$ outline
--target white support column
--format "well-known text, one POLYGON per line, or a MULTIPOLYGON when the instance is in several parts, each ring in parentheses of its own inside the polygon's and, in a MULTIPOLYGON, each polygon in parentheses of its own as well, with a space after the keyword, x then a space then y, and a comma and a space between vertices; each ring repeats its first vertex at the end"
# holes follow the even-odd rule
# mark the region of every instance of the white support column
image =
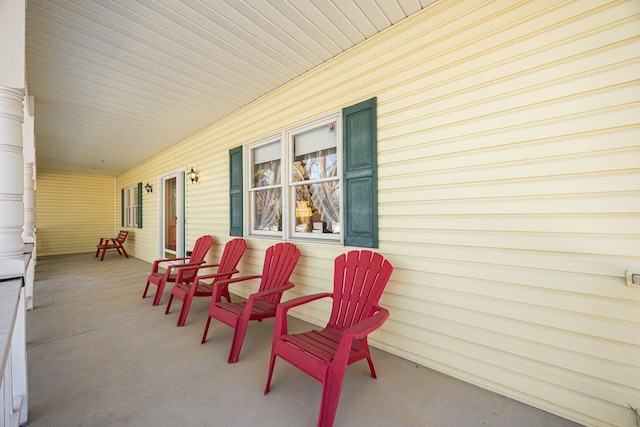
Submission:
POLYGON ((0 278, 5 279, 0 285, 0 290, 12 292, 19 289, 18 300, 4 296, 0 302, 10 304, 0 311, 0 352, 2 359, 0 377, 0 388, 4 395, 6 403, 0 407, 3 424, 13 426, 26 425, 28 416, 26 344, 25 337, 25 289, 20 287, 26 275, 30 254, 25 254, 25 245, 23 241, 24 209, 24 166, 23 143, 24 98, 26 91, 25 53, 26 43, 26 0, 0 0, 0 76, 0 278), (9 311, 11 315, 8 321, 4 322, 9 311))
POLYGON ((24 246, 22 237, 24 218, 24 203, 23 199, 24 187, 24 175, 22 127, 23 119, 23 103, 24 97, 21 91, 0 86, 0 210, 3 214, 0 223, 0 261, 10 259, 22 258, 24 246))
MULTIPOLYGON (((0 278, 25 278, 29 257, 24 255, 25 246, 23 242, 24 206, 24 171, 22 130, 23 120, 23 93, 19 90, 0 86, 0 211, 2 215, 0 219, 0 278)), ((14 415, 20 425, 25 425, 28 417, 26 348, 25 333, 25 289, 21 288, 17 311, 13 326, 13 332, 10 345, 10 366, 7 365, 0 382, 4 383, 6 371, 10 370, 10 387, 3 385, 5 395, 11 398, 11 404, 8 409, 3 405, 3 415, 14 419, 14 415)), ((6 282, 0 282, 0 286, 6 286, 6 282)))
MULTIPOLYGON (((24 165, 24 223, 22 236, 24 243, 31 243, 35 244, 35 238, 34 234, 35 226, 35 199, 33 163, 27 161, 24 165)), ((27 267, 25 277, 25 290, 26 310, 33 310, 33 304, 35 272, 35 259, 32 257, 27 267)))
POLYGON ((34 181, 33 177, 34 173, 33 167, 33 163, 27 162, 29 163, 24 163, 24 195, 23 199, 24 205, 24 223, 22 235, 23 241, 25 243, 34 243, 35 213, 35 198, 34 181))

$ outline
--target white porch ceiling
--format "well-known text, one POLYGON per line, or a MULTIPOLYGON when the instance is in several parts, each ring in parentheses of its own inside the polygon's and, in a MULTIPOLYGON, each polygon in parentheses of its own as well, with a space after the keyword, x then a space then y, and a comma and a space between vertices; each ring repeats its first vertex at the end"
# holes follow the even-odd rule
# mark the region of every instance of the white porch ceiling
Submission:
POLYGON ((117 175, 192 134, 429 5, 436 0, 75 0, 27 0, 26 39, 27 82, 29 94, 35 97, 37 168, 117 175))

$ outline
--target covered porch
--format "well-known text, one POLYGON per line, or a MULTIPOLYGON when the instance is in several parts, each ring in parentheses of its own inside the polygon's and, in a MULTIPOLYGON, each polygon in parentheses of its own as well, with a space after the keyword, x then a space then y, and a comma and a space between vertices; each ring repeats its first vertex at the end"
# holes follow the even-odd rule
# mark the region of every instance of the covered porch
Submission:
MULTIPOLYGON (((150 298, 140 299, 150 264, 137 258, 107 256, 104 262, 98 262, 92 253, 39 257, 36 273, 34 310, 27 313, 27 351, 29 375, 29 426, 150 426, 316 426, 320 400, 321 385, 281 360, 277 360, 271 392, 264 395, 273 319, 250 325, 239 362, 231 365, 226 363, 232 330, 218 323, 212 324, 206 345, 200 344, 209 302, 206 298, 195 299, 185 326, 176 327, 180 304, 176 304, 169 315, 164 315, 168 288, 160 307, 152 307, 150 298)), ((418 426, 569 427, 577 424, 429 369, 382 351, 373 350, 378 379, 370 379, 365 361, 351 365, 347 374, 335 422, 335 426, 418 426)), ((304 328, 310 325, 292 318, 291 326, 304 328)))

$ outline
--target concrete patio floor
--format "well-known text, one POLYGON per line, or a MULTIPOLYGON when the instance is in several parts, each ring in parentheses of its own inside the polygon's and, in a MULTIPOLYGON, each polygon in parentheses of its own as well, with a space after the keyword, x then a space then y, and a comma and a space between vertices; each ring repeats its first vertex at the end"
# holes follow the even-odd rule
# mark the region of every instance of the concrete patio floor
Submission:
MULTIPOLYGON (((226 364, 232 333, 227 326, 212 321, 207 344, 200 345, 209 299, 195 298, 185 327, 176 327, 181 301, 176 301, 168 315, 164 315, 169 289, 165 290, 161 306, 152 307, 151 298, 141 299, 150 264, 137 259, 108 254, 103 262, 88 253, 39 258, 36 270, 34 311, 27 312, 27 347, 29 386, 29 426, 277 426, 311 427, 316 425, 322 385, 282 360, 277 360, 270 394, 263 395, 270 349, 272 319, 250 324, 238 364, 226 364)), ((466 383, 382 351, 372 349, 378 380, 371 379, 365 360, 348 368, 334 426, 533 427, 576 427, 575 423, 466 383)), ((306 328, 309 324, 293 319, 291 328, 306 328)))

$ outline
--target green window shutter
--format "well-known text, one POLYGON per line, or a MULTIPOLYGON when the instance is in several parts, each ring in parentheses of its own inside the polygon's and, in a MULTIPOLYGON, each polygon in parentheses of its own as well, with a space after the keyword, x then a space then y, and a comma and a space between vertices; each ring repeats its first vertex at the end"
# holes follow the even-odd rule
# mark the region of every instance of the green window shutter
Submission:
POLYGON ((125 192, 124 188, 122 189, 121 190, 121 225, 123 228, 125 224, 124 213, 125 200, 124 197, 125 192))
POLYGON ((230 197, 230 236, 234 236, 243 237, 243 182, 242 159, 242 146, 229 150, 229 175, 230 197))
POLYGON ((377 118, 376 97, 343 109, 343 155, 344 215, 343 224, 345 245, 350 246, 378 248, 377 177, 377 118))
POLYGON ((142 228, 142 205, 143 207, 142 200, 142 182, 137 183, 137 191, 138 199, 137 197, 138 209, 138 216, 137 220, 138 228, 142 228))

